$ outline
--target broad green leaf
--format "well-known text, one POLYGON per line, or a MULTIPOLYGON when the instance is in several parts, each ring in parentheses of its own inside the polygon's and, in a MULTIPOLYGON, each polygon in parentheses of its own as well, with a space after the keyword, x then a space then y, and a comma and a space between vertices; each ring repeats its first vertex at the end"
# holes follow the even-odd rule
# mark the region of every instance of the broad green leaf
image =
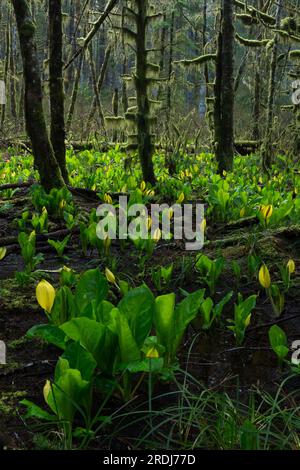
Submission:
POLYGON ((97 305, 103 300, 105 299, 108 293, 108 284, 106 279, 99 270, 98 267, 97 269, 86 271, 81 277, 78 283, 75 294, 75 298, 79 311, 83 311, 85 307, 89 304, 93 302, 97 305))
POLYGON ((85 411, 89 405, 90 395, 90 383, 82 379, 80 371, 73 369, 68 369, 58 380, 57 382, 52 384, 46 397, 46 401, 51 410, 57 415, 59 419, 72 423, 74 418, 75 413, 78 407, 82 407, 85 411))
POLYGON ((170 354, 173 348, 172 345, 175 339, 175 317, 174 313, 175 303, 175 293, 164 295, 156 298, 155 305, 155 309, 154 322, 156 330, 158 341, 160 343, 166 348, 166 352, 170 354))
POLYGON ((273 325, 269 330, 269 338, 272 349, 275 351, 278 346, 287 346, 287 337, 285 333, 279 326, 275 325, 273 325))
POLYGON ((85 317, 79 317, 81 318, 76 318, 64 324, 60 327, 63 332, 71 339, 75 341, 80 343, 88 352, 90 352, 97 361, 98 363, 98 353, 103 345, 105 340, 105 326, 93 320, 91 320, 85 317))
POLYGON ((31 418, 36 418, 40 420, 49 421, 56 421, 57 417, 54 415, 52 415, 47 412, 37 405, 32 402, 28 400, 24 399, 24 400, 20 401, 20 404, 24 405, 27 409, 25 416, 26 419, 31 418))
POLYGON ((132 373, 147 372, 157 372, 163 369, 164 365, 164 359, 162 358, 156 358, 150 359, 146 358, 146 359, 128 364, 126 370, 127 370, 132 373))
POLYGON ((26 337, 30 338, 37 337, 41 339, 62 349, 66 349, 66 335, 59 327, 51 325, 41 324, 43 325, 37 325, 33 327, 26 333, 26 337))
POLYGON ((203 327, 207 327, 207 329, 210 325, 211 315, 213 307, 213 302, 211 298, 209 296, 201 305, 201 310, 203 317, 204 323, 203 327))
POLYGON ((230 301, 233 295, 233 292, 231 291, 217 304, 215 305, 214 309, 214 313, 215 317, 220 319, 224 308, 226 304, 230 301))
POLYGON ((120 357, 122 365, 125 366, 132 362, 139 361, 141 357, 141 354, 130 328, 126 316, 117 309, 114 309, 112 313, 115 315, 117 324, 118 340, 119 341, 120 357))
POLYGON ((118 304, 118 308, 121 314, 125 315, 132 334, 139 348, 141 348, 145 339, 150 333, 153 321, 154 307, 154 299, 153 295, 147 286, 144 285, 129 291, 118 304))
POLYGON ((69 287, 65 286, 59 289, 56 294, 54 303, 51 312, 51 319, 55 325, 60 325, 66 322, 76 315, 76 308, 73 294, 69 287))
POLYGON ((69 345, 66 349, 62 357, 68 361, 70 368, 79 370, 84 380, 90 381, 97 364, 92 355, 81 346, 79 342, 74 342, 69 345))
POLYGON ((111 326, 106 326, 94 320, 92 320, 86 317, 81 317, 71 320, 60 327, 65 332, 67 336, 75 341, 78 341, 95 359, 99 368, 104 372, 109 374, 112 373, 116 357, 117 339, 116 325, 116 320, 114 317, 112 312, 112 321, 111 326))
POLYGON ((175 355, 183 336, 185 331, 187 327, 190 323, 197 315, 200 309, 201 305, 203 301, 205 290, 201 289, 191 294, 182 301, 176 306, 175 313, 175 328, 173 342, 173 355, 175 355))

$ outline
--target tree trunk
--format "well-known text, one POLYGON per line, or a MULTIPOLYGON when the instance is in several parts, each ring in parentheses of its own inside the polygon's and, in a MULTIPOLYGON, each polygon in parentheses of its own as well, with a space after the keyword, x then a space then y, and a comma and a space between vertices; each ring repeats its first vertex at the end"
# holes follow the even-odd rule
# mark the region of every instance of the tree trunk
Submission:
POLYGON ((261 55, 260 50, 256 56, 257 63, 255 66, 255 74, 254 81, 255 79, 254 90, 254 94, 253 117, 253 130, 252 135, 253 139, 257 141, 260 140, 260 121, 261 99, 261 76, 260 72, 261 60, 261 55))
POLYGON ((137 98, 137 132, 138 148, 144 181, 154 185, 156 181, 154 173, 153 163, 152 159, 154 148, 151 136, 150 123, 151 118, 150 113, 150 105, 148 95, 147 68, 146 36, 147 24, 147 12, 148 0, 137 0, 138 12, 137 33, 136 69, 137 73, 135 78, 137 98))
MULTIPOLYGON (((272 53, 270 67, 269 84, 268 93, 267 114, 267 118, 265 136, 264 143, 262 149, 262 163, 263 169, 267 172, 271 168, 273 157, 272 141, 274 113, 275 95, 276 85, 277 63, 278 56, 279 38, 278 34, 276 32, 274 39, 274 43, 272 53)), ((283 5, 283 0, 279 0, 277 5, 276 14, 276 29, 280 29, 280 25, 282 13, 283 5)))
POLYGON ((49 0, 49 46, 50 50, 49 59, 49 71, 50 93, 51 127, 51 141, 53 149, 63 177, 65 182, 68 183, 68 174, 66 164, 65 128, 64 111, 64 97, 63 74, 63 59, 62 55, 63 45, 62 18, 62 4, 61 0, 49 0))
POLYGON ((214 111, 215 129, 215 149, 219 172, 221 175, 225 171, 231 171, 233 166, 234 146, 234 123, 233 119, 234 111, 234 60, 233 53, 234 37, 233 14, 233 0, 222 0, 221 26, 218 38, 215 91, 215 107, 214 111))
POLYGON ((169 124, 169 122, 171 114, 172 102, 172 92, 171 81, 173 70, 173 65, 174 43, 174 39, 175 17, 175 13, 173 10, 171 16, 170 37, 170 50, 168 68, 168 74, 167 95, 167 101, 166 105, 167 109, 167 120, 169 124))
POLYGON ((37 54, 37 50, 35 32, 35 24, 32 18, 30 8, 27 0, 12 0, 15 13, 20 42, 21 52, 23 62, 25 106, 25 119, 27 132, 32 144, 32 148, 36 166, 40 175, 41 183, 47 191, 55 187, 64 187, 64 181, 61 172, 48 137, 42 102, 43 97, 41 79, 37 54))
MULTIPOLYGON (((6 32, 6 57, 4 69, 4 75, 3 80, 4 78, 5 88, 6 88, 8 80, 8 75, 10 60, 10 20, 8 21, 6 32)), ((4 130, 4 125, 6 114, 6 104, 3 104, 1 108, 1 115, 0 130, 2 134, 4 130)))

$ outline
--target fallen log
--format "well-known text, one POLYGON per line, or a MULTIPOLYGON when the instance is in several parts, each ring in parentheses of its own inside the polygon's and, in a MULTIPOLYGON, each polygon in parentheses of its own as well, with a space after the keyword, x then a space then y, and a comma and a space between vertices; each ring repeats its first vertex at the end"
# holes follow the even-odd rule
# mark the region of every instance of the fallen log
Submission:
MULTIPOLYGON (((79 229, 75 227, 75 228, 71 230, 69 229, 63 229, 47 233, 42 234, 38 234, 36 235, 36 239, 37 243, 41 242, 46 241, 49 239, 53 239, 56 240, 61 238, 65 238, 67 235, 71 234, 73 235, 79 233, 79 229)), ((0 245, 1 247, 13 245, 18 245, 18 237, 16 236, 9 236, 0 239, 0 245)))

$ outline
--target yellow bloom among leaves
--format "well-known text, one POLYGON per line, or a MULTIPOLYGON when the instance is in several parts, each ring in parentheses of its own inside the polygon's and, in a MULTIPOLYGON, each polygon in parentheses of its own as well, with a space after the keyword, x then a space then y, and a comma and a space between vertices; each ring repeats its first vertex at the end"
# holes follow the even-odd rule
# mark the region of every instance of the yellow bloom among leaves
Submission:
POLYGON ((105 194, 104 197, 104 202, 108 204, 112 204, 113 201, 112 200, 111 196, 109 194, 105 194))
POLYGON ((200 224, 200 228, 201 232, 202 233, 204 234, 206 230, 207 224, 207 220, 204 218, 200 224))
POLYGON ((107 268, 105 268, 105 275, 108 282, 112 284, 116 284, 116 279, 114 274, 107 268))
POLYGON ((160 229, 158 228, 154 231, 153 236, 154 237, 152 237, 155 242, 157 242, 161 239, 162 235, 162 233, 160 229))
POLYGON ((259 281, 262 287, 266 289, 269 289, 271 285, 271 277, 268 269, 266 265, 264 264, 261 268, 259 272, 259 281))
POLYGON ((47 313, 51 313, 55 298, 55 290, 53 286, 47 281, 43 280, 37 285, 36 290, 36 297, 39 304, 47 313))
POLYGON ((179 195, 177 202, 178 204, 182 204, 184 202, 185 196, 183 192, 179 195))
POLYGON ((295 273, 296 268, 294 260, 290 259, 287 264, 287 268, 290 275, 294 273, 295 273))
POLYGON ((261 214, 262 214, 265 221, 268 222, 271 217, 273 213, 273 206, 271 205, 263 205, 261 208, 261 214))
POLYGON ((146 355, 146 358, 151 359, 155 359, 159 358, 159 354, 158 350, 154 347, 150 348, 146 355))
POLYGON ((49 380, 47 380, 43 389, 43 395, 46 403, 48 403, 48 396, 51 390, 51 385, 49 380))
POLYGON ((4 258, 6 255, 7 250, 6 247, 0 247, 0 260, 4 259, 4 258))

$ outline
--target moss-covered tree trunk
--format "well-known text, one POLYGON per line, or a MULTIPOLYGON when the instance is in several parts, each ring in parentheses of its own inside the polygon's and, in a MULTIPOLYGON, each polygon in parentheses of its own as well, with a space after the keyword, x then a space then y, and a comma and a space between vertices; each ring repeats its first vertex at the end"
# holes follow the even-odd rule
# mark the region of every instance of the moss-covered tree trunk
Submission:
MULTIPOLYGON (((10 20, 7 25, 6 32, 6 57, 4 69, 4 74, 3 78, 5 85, 6 88, 8 80, 8 75, 10 59, 10 20)), ((4 130, 4 125, 6 114, 6 104, 3 104, 1 108, 1 115, 0 130, 2 134, 4 130)))
POLYGON ((65 129, 64 108, 63 64, 63 43, 62 20, 62 4, 61 0, 49 0, 49 47, 50 51, 49 58, 49 71, 50 93, 51 127, 51 141, 53 149, 63 177, 66 183, 68 182, 68 175, 66 163, 65 129))
POLYGON ((54 187, 60 187, 64 186, 64 181, 52 147, 48 137, 42 102, 43 97, 42 92, 42 86, 39 65, 37 55, 37 50, 35 32, 35 26, 27 0, 12 0, 13 5, 16 18, 23 64, 24 84, 24 97, 25 119, 27 132, 31 141, 35 164, 39 172, 41 183, 47 191, 54 187))
MULTIPOLYGON (((275 34, 271 58, 269 78, 268 91, 267 115, 265 136, 264 141, 262 148, 262 163, 263 169, 267 172, 271 167, 273 159, 273 142, 272 144, 273 137, 274 111, 276 86, 277 66, 279 46, 279 38, 278 34, 275 34)), ((276 12, 276 28, 279 29, 282 15, 283 4, 283 0, 278 0, 276 12)))
POLYGON ((261 55, 260 50, 256 56, 257 62, 255 66, 254 82, 254 93, 253 116, 253 128, 252 135, 253 139, 257 141, 260 140, 261 133, 260 132, 260 122, 261 100, 261 75, 260 71, 261 61, 261 55))
POLYGON ((170 34, 170 52, 169 54, 168 73, 167 98, 166 106, 167 108, 167 116, 168 124, 170 119, 171 114, 172 102, 172 88, 171 81, 173 70, 173 66, 174 44, 174 40, 175 18, 175 13, 173 10, 171 15, 170 34))
POLYGON ((17 114, 16 93, 16 84, 15 73, 16 69, 15 64, 15 48, 13 42, 13 31, 11 25, 10 28, 10 73, 11 77, 10 82, 10 105, 11 113, 15 123, 15 127, 17 127, 17 114))
POLYGON ((151 118, 150 113, 150 105, 148 95, 147 66, 146 34, 147 28, 147 14, 148 0, 137 0, 138 14, 137 28, 136 53, 136 74, 135 78, 137 99, 137 114, 136 118, 137 122, 137 131, 138 149, 144 180, 153 185, 156 183, 152 158, 154 150, 154 147, 151 136, 150 122, 151 118))
POLYGON ((229 171, 233 168, 234 145, 234 123, 233 119, 234 111, 234 58, 233 54, 234 42, 233 9, 233 0, 222 0, 221 17, 221 25, 218 37, 218 44, 216 70, 215 93, 214 123, 215 125, 215 151, 218 164, 218 169, 221 174, 225 171, 229 171))

